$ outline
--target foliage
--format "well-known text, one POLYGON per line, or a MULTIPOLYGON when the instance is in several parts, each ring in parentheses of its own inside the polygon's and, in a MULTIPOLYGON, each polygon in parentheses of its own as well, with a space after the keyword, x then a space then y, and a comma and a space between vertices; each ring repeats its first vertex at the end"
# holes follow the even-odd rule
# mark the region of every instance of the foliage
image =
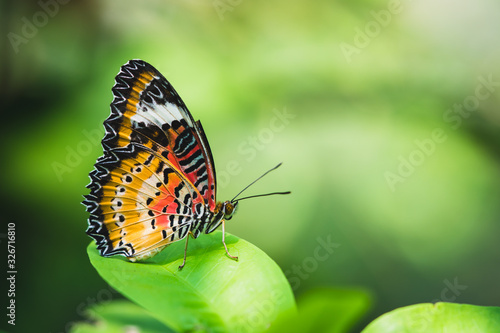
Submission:
POLYGON ((500 331, 500 307, 487 307, 464 304, 444 303, 439 302, 435 304, 418 304, 397 309, 381 316, 371 323, 362 333, 417 333, 440 332, 494 333, 500 331))
POLYGON ((86 311, 91 322, 79 323, 72 328, 72 333, 122 333, 127 331, 127 327, 130 332, 133 327, 140 328, 140 333, 169 333, 173 331, 155 318, 145 310, 139 306, 130 301, 115 301, 94 306, 86 311))
MULTIPOLYGON (((94 323, 80 323, 73 328, 72 333, 121 332, 136 329, 146 333, 169 332, 263 332, 271 333, 290 332, 315 332, 338 333, 350 332, 366 312, 371 304, 371 298, 367 291, 347 289, 321 288, 310 291, 299 298, 299 312, 295 311, 295 303, 290 286, 280 268, 263 252, 250 243, 231 235, 226 238, 230 251, 241 258, 237 262, 227 258, 220 242, 221 233, 217 231, 214 235, 202 237, 190 244, 187 264, 183 270, 178 269, 183 257, 183 242, 175 243, 155 257, 140 263, 132 263, 122 258, 102 258, 92 242, 88 247, 88 254, 92 263, 102 277, 115 288, 137 304, 124 301, 116 301, 94 306, 88 310, 88 316, 94 323)), ((488 307, 440 302, 435 304, 419 304, 397 309, 379 317, 365 328, 361 333, 422 332, 498 332, 500 328, 500 307, 488 307)))
POLYGON ((88 246, 88 253, 92 264, 103 278, 114 288, 130 299, 143 307, 161 322, 178 331, 237 332, 243 328, 247 331, 260 332, 270 326, 279 316, 295 310, 295 301, 290 287, 280 268, 263 252, 250 243, 231 235, 227 235, 226 242, 231 253, 238 256, 239 260, 235 261, 227 257, 221 243, 221 231, 190 241, 186 266, 181 270, 177 269, 183 260, 184 242, 176 242, 156 256, 144 262, 133 263, 121 258, 105 258, 100 256, 93 243, 88 246))

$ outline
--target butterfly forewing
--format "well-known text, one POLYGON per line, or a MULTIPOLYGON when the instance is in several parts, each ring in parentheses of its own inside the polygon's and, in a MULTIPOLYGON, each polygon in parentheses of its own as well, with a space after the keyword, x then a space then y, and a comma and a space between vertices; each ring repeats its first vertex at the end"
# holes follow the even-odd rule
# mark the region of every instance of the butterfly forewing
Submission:
POLYGON ((116 83, 113 89, 114 99, 111 105, 111 115, 105 122, 106 134, 102 142, 104 153, 97 161, 95 169, 91 174, 90 193, 84 202, 91 214, 87 233, 95 239, 102 255, 122 254, 128 257, 138 258, 151 256, 169 243, 186 237, 190 230, 197 236, 212 217, 215 206, 215 175, 212 156, 200 123, 195 122, 184 104, 168 81, 152 66, 140 60, 132 60, 123 66, 116 78, 116 83))
POLYGON ((116 78, 116 83, 113 88, 114 100, 111 106, 112 114, 104 124, 109 130, 103 141, 104 148, 113 149, 126 147, 132 144, 139 144, 153 149, 160 152, 173 166, 185 174, 188 179, 195 185, 213 210, 215 206, 215 175, 212 157, 209 146, 199 122, 195 122, 183 102, 169 82, 153 67, 141 60, 132 60, 123 66, 116 78))

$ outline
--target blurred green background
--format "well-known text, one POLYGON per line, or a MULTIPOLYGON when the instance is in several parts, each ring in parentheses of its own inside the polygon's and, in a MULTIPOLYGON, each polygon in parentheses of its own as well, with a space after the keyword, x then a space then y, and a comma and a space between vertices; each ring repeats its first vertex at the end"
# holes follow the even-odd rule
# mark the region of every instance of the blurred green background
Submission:
POLYGON ((5 249, 6 223, 15 222, 17 234, 16 332, 67 332, 72 322, 81 321, 84 307, 122 297, 110 290, 89 263, 85 249, 90 240, 85 234, 87 214, 81 202, 95 160, 101 153, 102 121, 108 116, 114 77, 123 63, 136 57, 149 62, 170 80, 194 116, 202 122, 212 148, 219 179, 218 200, 229 199, 262 172, 282 161, 284 166, 255 185, 247 194, 292 190, 292 195, 243 201, 235 218, 226 224, 228 231, 259 246, 281 266, 298 296, 315 286, 358 287, 372 292, 374 304, 364 323, 396 307, 439 300, 482 305, 500 305, 499 197, 500 135, 500 3, 492 0, 352 1, 278 1, 248 0, 132 1, 128 0, 54 1, 2 1, 1 8, 0 88, 2 148, 2 254, 5 249), (336 243, 326 257, 321 246, 326 242, 336 243))

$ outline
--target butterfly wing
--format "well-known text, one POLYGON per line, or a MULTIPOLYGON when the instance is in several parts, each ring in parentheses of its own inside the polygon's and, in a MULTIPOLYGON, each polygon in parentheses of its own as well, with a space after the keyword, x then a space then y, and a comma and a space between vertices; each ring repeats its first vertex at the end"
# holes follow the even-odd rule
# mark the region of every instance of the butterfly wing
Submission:
POLYGON ((97 161, 94 171, 90 173, 91 182, 88 186, 91 191, 84 202, 90 215, 87 233, 97 241, 97 246, 103 256, 121 254, 131 258, 141 258, 150 257, 170 243, 183 238, 192 230, 196 237, 212 217, 215 206, 215 173, 212 155, 200 122, 195 122, 185 105, 169 82, 152 66, 141 60, 131 60, 120 69, 113 89, 114 99, 111 105, 111 114, 105 122, 106 135, 102 141, 104 153, 97 161))
POLYGON ((114 100, 111 105, 112 113, 105 123, 107 132, 103 142, 104 148, 110 150, 127 147, 131 144, 140 144, 161 152, 172 165, 184 173, 200 192, 212 210, 215 206, 215 177, 214 164, 209 145, 200 122, 195 122, 184 103, 170 83, 152 66, 142 60, 132 60, 123 66, 116 78, 116 83, 113 88, 114 100))

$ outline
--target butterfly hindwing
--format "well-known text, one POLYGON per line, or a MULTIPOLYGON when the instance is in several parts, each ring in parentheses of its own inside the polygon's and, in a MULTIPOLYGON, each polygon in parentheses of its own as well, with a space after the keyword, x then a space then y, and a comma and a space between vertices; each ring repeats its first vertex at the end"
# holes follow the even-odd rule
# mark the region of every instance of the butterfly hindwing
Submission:
POLYGON ((90 214, 88 234, 96 239, 98 248, 102 255, 122 254, 128 257, 138 258, 151 256, 169 243, 186 237, 189 231, 199 234, 203 228, 203 223, 208 223, 215 207, 215 175, 212 156, 200 122, 195 122, 184 104, 168 81, 152 66, 140 60, 132 60, 123 66, 116 78, 116 83, 113 89, 114 99, 111 105, 111 115, 105 122, 106 134, 102 142, 104 153, 97 161, 95 169, 91 174, 90 193, 84 202, 90 214))

